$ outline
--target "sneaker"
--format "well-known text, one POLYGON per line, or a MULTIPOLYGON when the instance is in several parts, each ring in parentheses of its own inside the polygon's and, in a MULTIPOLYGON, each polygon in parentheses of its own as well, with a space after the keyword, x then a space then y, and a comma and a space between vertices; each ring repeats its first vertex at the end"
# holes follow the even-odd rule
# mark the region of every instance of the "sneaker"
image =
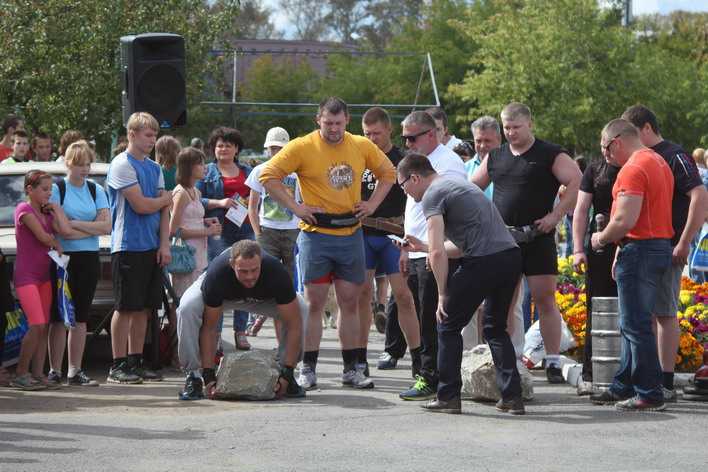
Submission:
POLYGON ((99 383, 91 378, 82 370, 80 370, 72 377, 67 377, 67 381, 66 386, 89 386, 94 387, 99 385, 99 383))
POLYGON ((35 379, 28 373, 23 375, 17 376, 10 382, 10 387, 26 391, 31 391, 44 390, 48 387, 35 379))
MULTIPOLYGON (((51 369, 47 375, 47 388, 58 387, 62 386, 61 385, 61 372, 57 372, 52 370, 51 369)), ((39 379, 37 379, 41 382, 43 380, 39 379)))
POLYGON ((675 389, 668 389, 662 386, 662 390, 663 394, 664 402, 669 403, 676 403, 677 401, 677 394, 675 389))
POLYGON ((565 379, 563 378, 561 369, 555 365, 549 365, 546 369, 546 373, 547 381, 552 384, 560 384, 565 383, 565 379))
POLYGON ((51 381, 47 378, 49 377, 42 376, 40 377, 33 377, 33 379, 43 385, 46 389, 51 390, 57 390, 62 389, 60 379, 59 381, 53 380, 55 381, 51 381))
POLYGON ((461 401, 459 397, 446 401, 437 399, 431 400, 427 403, 421 406, 424 410, 431 412, 445 413, 452 414, 461 414, 461 401))
POLYGON ((136 375, 127 363, 128 362, 122 362, 117 367, 109 369, 109 374, 106 381, 110 383, 127 384, 140 384, 144 381, 140 376, 136 375))
POLYGON ((204 386, 203 379, 194 375, 195 374, 190 373, 187 377, 185 381, 184 389, 179 392, 179 399, 186 401, 199 400, 204 398, 203 388, 204 386))
POLYGON ((289 382, 286 391, 285 396, 288 398, 302 398, 306 396, 306 392, 304 388, 295 382, 289 382))
POLYGON ((317 387, 317 379, 315 371, 310 365, 304 364, 300 370, 300 373, 298 377, 297 382, 304 390, 311 390, 317 387))
POLYGON ((235 342, 235 346, 237 350, 250 350, 251 346, 247 339, 245 332, 234 332, 235 342))
POLYGON ((518 397, 513 399, 507 400, 500 399, 496 404, 496 410, 503 412, 507 412, 513 415, 525 415, 525 410, 523 401, 521 397, 518 397))
POLYGON ((585 396, 590 395, 593 393, 592 382, 588 381, 581 380, 578 382, 577 389, 577 395, 580 396, 585 396))
POLYGON ((418 401, 429 400, 435 398, 436 392, 422 376, 417 376, 416 382, 411 388, 400 393, 399 397, 404 400, 418 401))
POLYGON ((343 373, 342 378, 342 385, 351 387, 359 389, 374 389, 374 383, 372 379, 368 377, 364 374, 364 370, 362 366, 357 365, 355 369, 350 370, 343 373))
POLYGON ((615 405, 616 409, 622 411, 662 411, 666 409, 666 405, 663 399, 655 401, 651 400, 643 399, 637 396, 618 402, 615 405))
POLYGON ((264 324, 266 319, 266 317, 262 315, 259 315, 256 319, 252 326, 248 329, 246 334, 249 336, 253 336, 253 337, 257 336, 258 333, 264 324))
POLYGON ((615 394, 609 390, 607 390, 602 392, 590 395, 590 401, 594 404, 599 405, 603 405, 614 404, 618 402, 626 400, 629 397, 623 397, 615 394))
POLYGON ((138 359, 132 358, 129 362, 133 373, 143 379, 143 381, 150 382, 159 382, 163 380, 163 377, 160 373, 146 367, 142 358, 138 359))
POLYGON ((375 327, 379 333, 384 334, 385 332, 387 317, 385 313, 385 306, 379 303, 373 315, 375 327))
POLYGON ((380 370, 391 370, 395 369, 397 365, 398 359, 392 356, 387 352, 383 352, 380 356, 376 366, 380 370))

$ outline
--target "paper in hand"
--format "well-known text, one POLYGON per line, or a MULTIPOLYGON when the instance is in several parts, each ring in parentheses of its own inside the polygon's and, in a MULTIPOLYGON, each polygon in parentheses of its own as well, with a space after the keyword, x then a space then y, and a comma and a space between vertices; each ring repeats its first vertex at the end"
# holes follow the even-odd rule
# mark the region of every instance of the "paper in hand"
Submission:
POLYGON ((236 201, 237 205, 228 209, 225 217, 238 226, 241 227, 243 223, 248 215, 248 211, 246 207, 242 205, 239 201, 236 201))

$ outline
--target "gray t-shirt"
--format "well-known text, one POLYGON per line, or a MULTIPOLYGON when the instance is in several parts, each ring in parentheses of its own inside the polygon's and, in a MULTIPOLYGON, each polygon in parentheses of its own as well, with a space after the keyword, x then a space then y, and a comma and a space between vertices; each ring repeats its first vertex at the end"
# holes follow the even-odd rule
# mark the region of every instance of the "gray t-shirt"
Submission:
POLYGON ((444 177, 437 177, 425 192, 422 201, 423 213, 427 219, 436 215, 442 215, 445 225, 445 236, 463 251, 463 257, 477 257, 497 253, 517 246, 513 238, 506 227, 494 203, 487 199, 482 191, 475 185, 463 180, 444 177))

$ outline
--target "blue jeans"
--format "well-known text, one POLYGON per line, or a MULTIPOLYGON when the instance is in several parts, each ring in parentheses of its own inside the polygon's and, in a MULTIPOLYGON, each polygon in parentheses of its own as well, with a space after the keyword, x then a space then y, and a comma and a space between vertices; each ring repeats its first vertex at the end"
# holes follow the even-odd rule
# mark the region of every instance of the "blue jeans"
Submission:
POLYGON ((655 335, 652 328, 652 317, 651 313, 655 303, 657 283, 662 272, 666 270, 671 263, 671 247, 669 239, 650 239, 630 242, 620 248, 615 268, 615 273, 618 291, 619 315, 621 342, 620 366, 609 389, 615 394, 624 397, 637 395, 643 399, 654 401, 663 400, 662 385, 662 373, 659 361, 655 335))

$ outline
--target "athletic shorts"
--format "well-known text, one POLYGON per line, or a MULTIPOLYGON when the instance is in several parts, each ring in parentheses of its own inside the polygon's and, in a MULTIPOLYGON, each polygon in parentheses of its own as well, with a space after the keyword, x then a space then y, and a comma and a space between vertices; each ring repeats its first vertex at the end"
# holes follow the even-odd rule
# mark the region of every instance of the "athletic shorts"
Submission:
POLYGON ((395 246, 390 238, 384 236, 364 235, 364 244, 366 259, 366 266, 367 270, 376 270, 376 275, 383 274, 387 275, 394 274, 399 272, 399 266, 400 250, 395 246))
POLYGON ((527 276, 542 275, 557 275, 558 271, 557 266, 557 249, 553 233, 541 236, 528 243, 519 243, 522 253, 522 273, 527 276))
POLYGON ((363 237, 362 230, 358 229, 354 234, 346 236, 333 235, 311 232, 301 231, 297 241, 299 256, 299 267, 302 272, 302 279, 305 284, 312 283, 332 274, 332 278, 341 279, 356 284, 364 283, 366 269, 363 237))
MULTIPOLYGON (((67 252, 66 254, 70 256, 68 267, 68 282, 74 306, 76 322, 87 323, 100 273, 100 262, 98 252, 89 252, 67 252)), ((63 322, 55 306, 52 310, 51 322, 63 322)))
POLYGON ((163 290, 162 269, 157 263, 156 256, 157 250, 137 252, 128 251, 113 253, 111 257, 113 290, 115 301, 115 309, 119 311, 141 311, 147 309, 157 309, 161 307, 163 290))
POLYGON ((671 264, 662 274, 656 288, 657 292, 653 311, 652 312, 655 316, 662 317, 676 316, 679 305, 680 284, 684 266, 671 264))

